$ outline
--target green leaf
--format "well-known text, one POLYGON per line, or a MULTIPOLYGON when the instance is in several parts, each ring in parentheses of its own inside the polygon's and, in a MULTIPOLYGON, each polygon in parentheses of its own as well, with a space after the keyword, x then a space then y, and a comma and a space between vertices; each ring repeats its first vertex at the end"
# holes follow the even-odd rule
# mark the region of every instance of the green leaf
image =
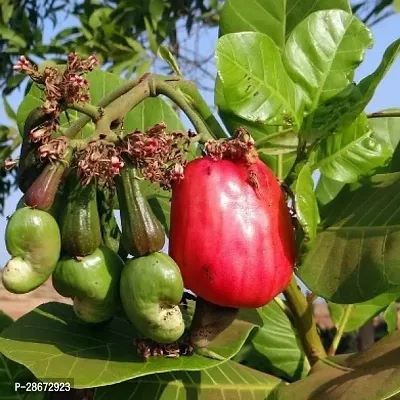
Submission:
POLYGON ((307 18, 307 16, 317 11, 322 10, 338 9, 346 11, 351 13, 351 8, 348 0, 300 0, 302 1, 294 0, 286 0, 286 36, 288 36, 297 25, 302 21, 307 18))
POLYGON ((373 42, 372 35, 368 28, 359 20, 351 14, 341 10, 325 10, 316 12, 310 15, 295 28, 289 37, 285 46, 284 59, 285 65, 289 75, 292 79, 301 89, 305 104, 305 111, 309 113, 317 108, 319 104, 339 93, 352 82, 355 68, 362 62, 366 49, 372 46, 373 42))
POLYGON ((387 328, 389 334, 397 330, 398 322, 398 309, 396 301, 393 301, 387 308, 384 313, 384 319, 387 324, 387 328))
POLYGON ((16 113, 12 108, 8 101, 6 96, 4 94, 2 98, 3 99, 3 103, 6 114, 11 120, 16 121, 16 113))
POLYGON ((262 318, 263 322, 262 327, 258 328, 252 333, 239 353, 235 356, 234 360, 252 368, 281 377, 286 380, 293 381, 304 378, 307 374, 310 368, 309 362, 299 341, 296 332, 287 316, 275 300, 270 303, 257 310, 262 318))
POLYGON ((38 86, 34 84, 31 88, 28 93, 24 99, 20 104, 17 111, 17 123, 20 135, 22 136, 24 128, 25 121, 28 115, 33 109, 42 105, 44 101, 44 97, 43 92, 38 86))
POLYGON ((120 399, 146 399, 150 400, 154 399, 161 400, 177 399, 181 400, 190 399, 202 400, 211 399, 219 400, 230 399, 243 399, 264 400, 274 398, 273 393, 278 387, 286 385, 276 377, 245 367, 232 361, 228 361, 216 367, 198 372, 170 372, 151 375, 121 384, 97 389, 95 395, 95 400, 102 400, 111 398, 120 399))
POLYGON ((308 400, 312 399, 335 400, 378 400, 396 398, 396 394, 400 393, 400 370, 399 366, 400 352, 400 332, 395 332, 384 338, 362 353, 349 356, 342 362, 343 366, 334 367, 320 361, 316 364, 308 377, 281 389, 276 398, 280 400, 308 400))
POLYGON ((102 25, 108 21, 109 21, 110 15, 113 11, 113 9, 109 7, 100 7, 92 12, 89 18, 88 23, 90 27, 94 30, 101 28, 102 25))
POLYGON ((156 55, 157 53, 158 48, 159 44, 157 42, 156 36, 155 36, 153 28, 147 17, 144 17, 144 21, 147 34, 151 51, 156 55))
POLYGON ((90 86, 90 90, 91 102, 94 104, 98 104, 107 94, 115 89, 119 86, 123 84, 124 81, 118 75, 105 71, 97 69, 85 75, 85 77, 88 81, 90 86))
POLYGON ((318 202, 321 206, 325 205, 332 201, 340 192, 343 188, 345 184, 342 182, 337 181, 329 178, 324 175, 321 175, 316 187, 315 191, 315 195, 318 202))
POLYGON ((27 44, 24 38, 23 38, 19 35, 13 30, 1 24, 0 25, 0 35, 2 39, 10 42, 10 44, 14 45, 20 48, 24 48, 28 45, 27 44))
POLYGON ((400 12, 400 0, 394 0, 393 3, 393 7, 395 11, 396 12, 398 12, 396 13, 400 12))
POLYGON ((305 134, 311 135, 313 137, 320 137, 332 132, 340 128, 347 127, 360 115, 372 98, 377 87, 384 77, 397 57, 399 52, 400 44, 400 39, 391 44, 385 52, 383 59, 376 71, 361 81, 358 85, 352 84, 319 106, 315 111, 307 117, 304 123, 307 127, 305 134))
POLYGON ((2 311, 0 309, 0 332, 4 329, 9 326, 13 323, 13 319, 6 314, 2 311))
POLYGON ((319 169, 321 173, 327 177, 337 181, 349 183, 358 181, 363 176, 365 176, 377 168, 385 165, 391 156, 391 152, 387 145, 383 142, 379 141, 370 128, 366 115, 362 114, 350 127, 324 139, 318 145, 312 158, 313 162, 312 169, 319 169))
MULTIPOLYGON (((74 378, 74 388, 86 388, 110 385, 143 376, 161 372, 183 370, 197 371, 219 365, 222 361, 197 355, 184 356, 177 358, 153 357, 145 361, 136 355, 135 340, 140 337, 131 324, 123 318, 115 317, 105 328, 93 327, 83 323, 76 318, 70 305, 52 302, 42 305, 17 320, 14 324, 3 331, 0 338, 0 351, 9 358, 26 366, 39 379, 50 378, 74 378)), ((244 310, 230 327, 216 338, 208 349, 226 359, 233 357, 239 350, 254 327, 262 321, 254 310, 244 310)))
POLYGON ((379 140, 386 143, 386 144, 393 154, 392 158, 387 166, 378 170, 379 173, 392 172, 396 172, 400 171, 400 148, 399 144, 400 140, 400 118, 394 117, 384 116, 385 113, 395 113, 400 112, 400 109, 387 109, 375 114, 383 116, 377 118, 375 117, 369 119, 370 125, 374 132, 375 136, 379 138, 379 140))
POLYGON ((311 291, 324 298, 333 302, 343 304, 351 304, 369 300, 387 291, 400 284, 400 271, 398 267, 400 262, 400 209, 398 201, 400 190, 400 172, 384 175, 377 175, 362 184, 347 185, 333 201, 326 206, 315 246, 298 270, 298 275, 311 291))
POLYGON ((167 46, 161 45, 158 49, 158 56, 164 60, 170 67, 172 70, 176 75, 183 76, 183 75, 179 67, 178 63, 176 59, 167 46))
POLYGON ((220 30, 220 36, 231 33, 242 32, 258 32, 266 34, 275 42, 278 47, 283 47, 285 40, 285 1, 279 0, 248 0, 245 2, 242 0, 227 0, 222 8, 219 22, 220 30))
POLYGON ((385 116, 385 113, 398 112, 400 113, 400 109, 396 108, 386 109, 381 111, 375 114, 382 116, 368 119, 369 124, 374 133, 377 138, 386 143, 393 153, 400 141, 400 117, 391 117, 385 116))
POLYGON ((280 50, 269 37, 261 33, 249 32, 234 33, 223 36, 218 41, 216 49, 216 58, 218 73, 223 85, 223 92, 227 107, 238 116, 252 122, 268 123, 274 125, 287 125, 290 120, 297 128, 301 122, 302 115, 300 102, 297 96, 295 85, 290 79, 286 72, 281 59, 280 50))
MULTIPOLYGON (((28 370, 21 365, 14 362, 8 359, 2 354, 0 352, 0 385, 1 389, 0 396, 0 400, 40 400, 44 398, 44 393, 28 393, 21 390, 15 392, 15 382, 23 384, 24 381, 30 380, 31 382, 35 380, 28 370)), ((0 332, 2 331, 13 323, 13 319, 0 310, 0 332)))
POLYGON ((126 132, 132 132, 138 129, 142 131, 145 131, 156 124, 162 122, 166 123, 168 131, 179 130, 184 130, 184 127, 178 116, 169 104, 160 98, 148 98, 140 103, 132 110, 128 113, 124 121, 124 128, 126 132))
POLYGON ((161 18, 166 5, 164 1, 165 0, 150 0, 149 7, 149 11, 151 16, 152 24, 156 29, 157 25, 161 18))
MULTIPOLYGON (((400 297, 400 287, 396 287, 368 301, 354 304, 349 317, 344 328, 344 332, 351 332, 356 330, 375 317, 391 303, 400 297)), ((338 324, 344 314, 344 310, 347 305, 336 304, 329 301, 328 306, 331 317, 335 324, 338 324)))
POLYGON ((317 234, 317 230, 320 220, 318 206, 314 192, 314 183, 309 163, 305 163, 301 168, 296 180, 292 186, 292 190, 295 195, 295 207, 297 218, 302 228, 304 236, 300 245, 299 256, 301 260, 312 248, 315 244, 317 234))
POLYGON ((275 155, 297 152, 298 141, 298 137, 297 133, 290 129, 286 133, 279 130, 279 127, 274 126, 270 126, 259 121, 253 122, 247 121, 229 111, 223 92, 223 86, 221 80, 217 78, 215 89, 215 101, 219 108, 219 114, 224 124, 227 128, 229 132, 233 132, 239 128, 245 128, 252 136, 256 143, 256 147, 260 156, 268 157, 272 160, 276 160, 275 155))
POLYGON ((361 99, 357 103, 352 106, 353 115, 357 115, 362 112, 367 105, 372 99, 379 84, 383 79, 399 55, 400 51, 400 38, 391 44, 386 50, 384 54, 381 62, 377 69, 371 74, 365 78, 361 80, 357 87, 358 90, 361 94, 361 99))

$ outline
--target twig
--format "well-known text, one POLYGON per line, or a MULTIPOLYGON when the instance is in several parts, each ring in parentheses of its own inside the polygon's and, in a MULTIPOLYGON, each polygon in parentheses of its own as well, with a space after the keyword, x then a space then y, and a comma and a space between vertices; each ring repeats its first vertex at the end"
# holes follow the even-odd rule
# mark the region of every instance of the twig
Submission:
POLYGON ((335 355, 337 349, 341 339, 344 332, 345 327, 347 323, 354 305, 350 304, 350 305, 346 306, 343 314, 337 326, 337 330, 332 342, 332 343, 328 351, 328 355, 330 356, 335 355))
POLYGON ((400 117, 400 111, 394 111, 392 112, 378 112, 372 113, 367 115, 368 118, 375 118, 392 117, 400 117))

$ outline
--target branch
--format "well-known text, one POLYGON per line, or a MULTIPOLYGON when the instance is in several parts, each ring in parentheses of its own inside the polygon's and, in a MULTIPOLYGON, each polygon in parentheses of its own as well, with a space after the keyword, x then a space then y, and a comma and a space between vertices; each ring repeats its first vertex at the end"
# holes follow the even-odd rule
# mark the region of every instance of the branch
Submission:
POLYGON ((162 94, 166 96, 176 104, 180 107, 180 108, 187 116, 195 128, 198 133, 209 136, 209 140, 214 138, 214 136, 211 132, 208 127, 203 120, 197 113, 190 105, 186 100, 183 94, 182 94, 170 85, 165 82, 154 80, 155 89, 157 94, 162 94))
POLYGON ((198 90, 194 82, 189 81, 185 80, 180 80, 172 84, 176 86, 185 94, 189 101, 192 106, 202 118, 207 125, 211 130, 214 136, 219 139, 223 139, 229 137, 225 131, 221 126, 206 102, 198 90))
POLYGON ((299 332, 303 347, 307 357, 312 365, 320 359, 328 357, 321 341, 313 315, 313 308, 308 303, 305 297, 298 286, 294 274, 288 287, 284 292, 285 297, 289 308, 294 318, 295 325, 299 332))
POLYGON ((103 111, 102 107, 96 106, 89 103, 85 104, 81 103, 71 103, 66 105, 68 109, 72 109, 79 112, 84 114, 89 117, 94 121, 100 119, 103 113, 103 111))

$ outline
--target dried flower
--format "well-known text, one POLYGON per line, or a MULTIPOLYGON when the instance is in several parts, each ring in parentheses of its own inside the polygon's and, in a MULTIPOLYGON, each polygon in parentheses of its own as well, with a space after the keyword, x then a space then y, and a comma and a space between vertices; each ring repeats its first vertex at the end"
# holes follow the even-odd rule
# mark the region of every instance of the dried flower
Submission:
POLYGON ((172 132, 166 132, 166 123, 158 123, 151 128, 144 132, 137 130, 125 136, 121 145, 121 153, 125 154, 139 171, 143 177, 153 182, 159 183, 164 189, 170 189, 172 181, 178 181, 183 179, 183 175, 184 167, 187 162, 185 157, 190 145, 190 133, 176 131, 172 132))
POLYGON ((120 173, 120 169, 124 167, 124 163, 120 154, 119 148, 115 146, 115 144, 101 140, 90 142, 86 148, 77 154, 78 163, 77 161, 78 175, 81 177, 83 184, 88 184, 95 176, 106 185, 111 186, 113 185, 113 178, 120 173))
POLYGON ((254 155, 255 150, 254 145, 255 144, 254 140, 248 132, 244 128, 240 128, 235 131, 235 135, 233 139, 213 140, 208 140, 205 144, 204 148, 207 154, 215 160, 224 159, 230 159, 234 160, 247 159, 247 161, 251 162, 251 159, 254 155))

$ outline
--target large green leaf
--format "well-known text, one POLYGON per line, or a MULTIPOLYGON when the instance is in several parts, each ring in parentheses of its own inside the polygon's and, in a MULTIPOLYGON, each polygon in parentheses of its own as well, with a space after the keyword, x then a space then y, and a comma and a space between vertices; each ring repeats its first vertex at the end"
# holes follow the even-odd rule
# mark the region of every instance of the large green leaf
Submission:
MULTIPOLYGON (((26 392, 22 389, 15 391, 15 383, 17 382, 22 385, 27 381, 33 382, 35 379, 27 369, 21 365, 14 362, 8 359, 0 352, 0 400, 42 400, 44 397, 44 393, 26 392)), ((0 310, 0 332, 4 329, 12 324, 14 320, 0 310)))
POLYGON ((302 21, 307 18, 307 16, 317 11, 322 10, 338 9, 346 11, 351 13, 351 8, 348 0, 300 0, 286 0, 286 35, 288 36, 297 25, 302 21))
MULTIPOLYGON (((103 328, 89 326, 81 322, 75 317, 71 306, 59 303, 48 303, 40 306, 17 320, 14 324, 3 331, 0 338, 0 351, 9 358, 26 366, 38 379, 51 378, 70 378, 74 380, 74 387, 81 388, 104 386, 151 374, 169 371, 186 370, 196 371, 219 365, 223 361, 198 355, 180 357, 176 358, 154 357, 144 361, 136 355, 135 339, 140 337, 128 321, 115 316, 110 324, 103 328)), ((261 322, 257 313, 253 309, 242 312, 232 325, 212 342, 209 349, 224 359, 232 358, 239 350, 254 327, 261 322)))
POLYGON ((221 11, 219 23, 220 29, 220 36, 230 33, 249 31, 260 32, 269 36, 279 47, 283 48, 285 41, 285 36, 289 35, 295 26, 309 15, 319 10, 338 9, 351 12, 351 8, 348 0, 300 0, 250 0, 245 2, 242 0, 227 0, 224 5, 221 11))
MULTIPOLYGON (((400 287, 396 287, 368 301, 351 305, 352 309, 348 319, 344 327, 344 332, 350 332, 356 330, 380 313, 383 310, 391 303, 395 300, 400 297, 400 287)), ((345 307, 348 307, 348 305, 337 304, 330 302, 328 304, 331 317, 335 324, 338 324, 342 317, 345 311, 345 307)))
POLYGON ((231 33, 242 32, 260 32, 266 34, 275 42, 278 47, 283 47, 285 40, 285 1, 279 0, 249 0, 245 2, 242 0, 227 0, 222 8, 219 22, 220 30, 220 36, 231 33))
POLYGON ((235 356, 234 360, 252 368, 281 377, 286 380, 293 381, 300 379, 306 376, 310 368, 308 360, 298 339, 297 334, 289 319, 277 302, 273 301, 267 305, 258 309, 258 311, 263 320, 263 326, 254 330, 239 353, 235 356))
POLYGON ((285 47, 284 60, 287 71, 294 82, 301 87, 305 104, 305 111, 310 112, 316 109, 318 105, 340 92, 352 82, 355 68, 361 63, 365 52, 373 43, 372 34, 364 24, 351 14, 341 10, 326 10, 316 12, 310 15, 295 28, 289 37, 285 47))
POLYGON ((327 364, 320 360, 313 368, 310 375, 306 379, 299 381, 281 389, 277 397, 280 400, 308 400, 312 399, 335 400, 370 400, 395 399, 400 392, 400 332, 395 332, 389 336, 384 338, 362 353, 347 357, 341 364, 336 367, 327 364))
POLYGON ((379 140, 373 133, 369 126, 367 118, 365 114, 361 114, 359 118, 348 128, 324 139, 319 143, 313 156, 313 169, 319 169, 322 174, 329 178, 342 182, 348 183, 355 182, 375 169, 386 164, 392 153, 385 142, 379 140))
POLYGON ((358 184, 347 185, 333 201, 327 205, 324 211, 324 218, 320 225, 321 229, 317 236, 316 245, 299 268, 298 275, 309 288, 318 295, 335 303, 348 304, 361 302, 369 300, 387 291, 400 284, 400 209, 399 205, 400 191, 400 172, 386 175, 376 175, 362 185, 358 184))
POLYGON ((289 121, 298 127, 301 123, 302 115, 300 100, 297 95, 295 86, 287 74, 283 65, 279 48, 275 44, 269 37, 261 33, 251 32, 236 33, 228 34, 219 39, 216 48, 216 58, 218 73, 223 85, 223 93, 227 107, 237 115, 249 121, 280 125, 288 124, 289 121))
POLYGON ((204 400, 208 399, 219 400, 236 399, 273 400, 276 389, 285 385, 282 381, 275 377, 241 365, 232 361, 228 361, 215 367, 203 371, 193 372, 170 372, 151 375, 121 384, 97 389, 95 395, 95 400, 103 400, 111 398, 120 399, 130 399, 163 400, 176 399, 183 400, 188 399, 204 400))
POLYGON ((358 85, 352 84, 322 104, 311 114, 306 119, 304 123, 308 127, 307 132, 314 137, 318 137, 350 125, 363 111, 373 96, 377 87, 384 77, 398 55, 400 47, 400 39, 389 46, 384 55, 381 63, 375 72, 362 80, 358 85))
POLYGON ((233 132, 239 128, 245 128, 252 136, 256 143, 256 147, 259 153, 266 156, 270 156, 274 159, 276 159, 275 155, 282 154, 292 153, 297 151, 298 141, 298 134, 291 129, 289 129, 283 132, 278 129, 280 127, 270 126, 260 121, 250 122, 232 113, 226 103, 221 80, 217 78, 215 88, 215 102, 219 108, 219 114, 222 120, 229 132, 233 132))
POLYGON ((315 189, 315 195, 319 204, 322 206, 327 204, 335 198, 343 188, 345 184, 341 182, 331 179, 323 175, 321 175, 319 180, 315 189))

